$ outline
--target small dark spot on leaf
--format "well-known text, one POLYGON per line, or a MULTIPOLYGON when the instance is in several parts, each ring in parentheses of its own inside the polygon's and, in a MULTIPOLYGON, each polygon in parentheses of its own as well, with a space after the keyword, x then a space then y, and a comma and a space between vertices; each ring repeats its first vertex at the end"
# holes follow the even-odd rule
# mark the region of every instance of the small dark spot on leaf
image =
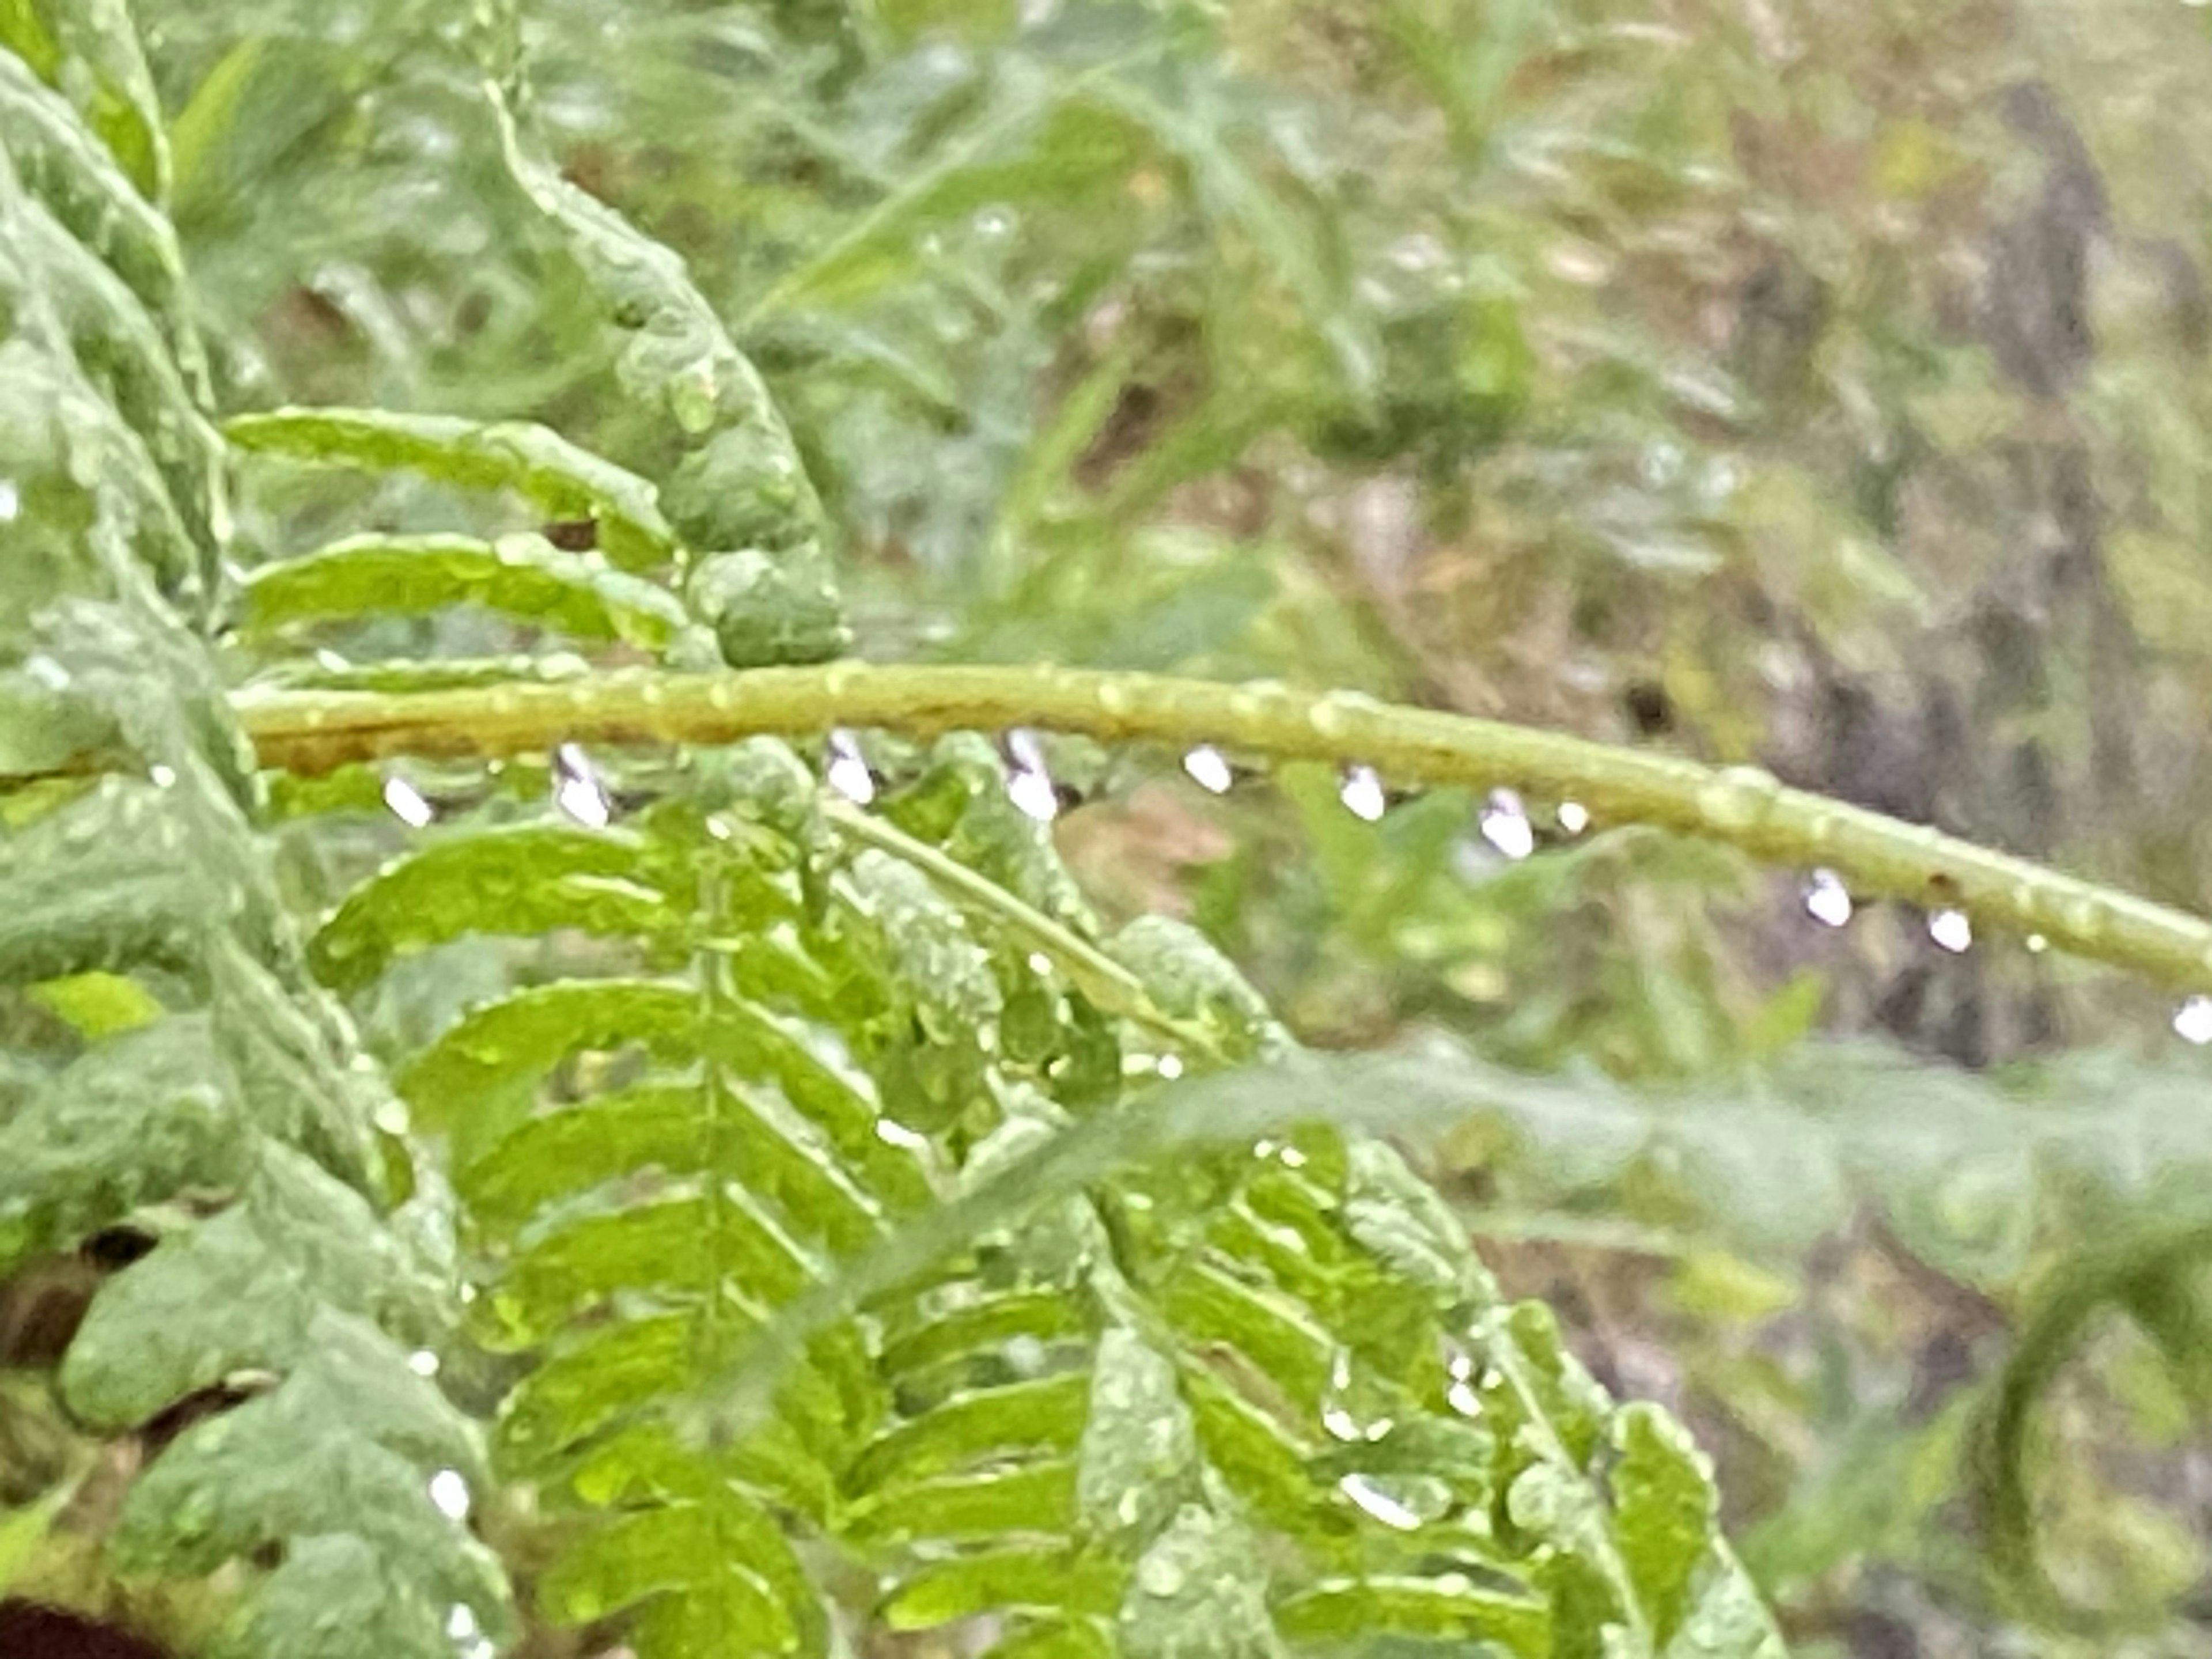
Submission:
POLYGON ((114 1226, 89 1236, 79 1248, 84 1261, 106 1274, 118 1272, 150 1254, 158 1242, 155 1237, 141 1230, 125 1226, 114 1226))
POLYGON ((598 526, 595 520, 586 519, 557 521, 544 525, 541 532, 546 540, 554 546, 564 551, 580 552, 592 550, 598 545, 598 526))

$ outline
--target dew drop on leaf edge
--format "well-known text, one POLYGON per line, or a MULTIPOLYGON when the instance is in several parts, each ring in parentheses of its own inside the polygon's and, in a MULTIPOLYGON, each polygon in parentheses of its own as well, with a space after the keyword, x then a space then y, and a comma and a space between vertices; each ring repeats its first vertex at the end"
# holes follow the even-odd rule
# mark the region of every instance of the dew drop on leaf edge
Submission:
POLYGON ((471 1507, 471 1498, 465 1479, 458 1470, 444 1468, 434 1474, 428 1483, 428 1492, 432 1504, 447 1518, 457 1522, 466 1518, 471 1507))

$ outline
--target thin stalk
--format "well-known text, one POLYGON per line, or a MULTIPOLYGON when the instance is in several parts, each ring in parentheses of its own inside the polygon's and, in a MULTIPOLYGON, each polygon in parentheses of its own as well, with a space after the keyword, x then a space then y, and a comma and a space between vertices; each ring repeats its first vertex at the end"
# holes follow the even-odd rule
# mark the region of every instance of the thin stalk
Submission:
POLYGON ((825 816, 838 831, 908 861, 926 874, 963 911, 1006 930, 1026 946, 1056 960, 1072 981, 1095 1006, 1147 1029, 1178 1050, 1219 1060, 1222 1057, 1217 1045, 1202 1029, 1179 1021, 1156 1006, 1141 979, 1088 941, 974 870, 883 820, 835 800, 824 803, 825 816))
POLYGON ((805 734, 837 726, 886 727, 916 735, 1019 726, 1080 733, 1109 743, 1208 744, 1257 759, 1370 764, 1395 785, 1510 787, 1539 799, 1579 801, 1598 824, 1646 823, 1730 845, 1770 864, 1832 869, 1855 893, 1964 912, 1979 925, 2039 936, 2063 949, 2189 988, 2212 988, 2212 922, 1918 826, 1783 786, 1757 769, 1724 769, 1514 725, 1381 703, 1357 695, 1054 667, 880 665, 851 662, 696 676, 623 672, 569 680, 391 696, 356 692, 246 694, 234 706, 264 765, 308 775, 394 755, 500 757, 542 750, 559 741, 657 744, 725 744, 760 733, 805 734))

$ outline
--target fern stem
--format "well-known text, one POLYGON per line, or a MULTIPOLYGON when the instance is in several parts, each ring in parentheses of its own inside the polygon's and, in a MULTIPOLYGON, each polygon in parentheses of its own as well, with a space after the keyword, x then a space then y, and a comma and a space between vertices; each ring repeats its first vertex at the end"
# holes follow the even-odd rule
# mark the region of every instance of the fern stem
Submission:
POLYGON ((1178 1051, 1218 1060, 1225 1058, 1205 1030, 1179 1021, 1157 1006, 1139 977, 1093 945, 974 870, 884 821, 835 800, 825 804, 825 816, 840 832, 892 854, 921 870, 962 909, 996 923, 1027 946, 1056 960, 1074 984, 1095 1006, 1149 1030, 1178 1051))
POLYGON ((1023 726, 1083 733, 1104 741, 1217 745, 1259 758, 1370 764, 1401 785, 1509 787, 1540 799, 1578 800, 1598 824, 1645 823, 1730 845, 1765 862, 1832 869, 1857 894, 1963 911, 1978 923, 2041 936, 2069 951, 2186 987, 2212 987, 2212 922, 1915 825, 1792 788, 1752 768, 1723 769, 1528 727, 1382 703, 1350 693, 1308 694, 1271 683, 1243 684, 1053 667, 842 663, 696 676, 623 672, 566 681, 388 696, 349 691, 241 696, 236 708, 264 764, 307 775, 396 754, 495 757, 537 750, 562 740, 623 744, 720 744, 761 733, 804 734, 839 725, 886 727, 916 734, 1023 726))

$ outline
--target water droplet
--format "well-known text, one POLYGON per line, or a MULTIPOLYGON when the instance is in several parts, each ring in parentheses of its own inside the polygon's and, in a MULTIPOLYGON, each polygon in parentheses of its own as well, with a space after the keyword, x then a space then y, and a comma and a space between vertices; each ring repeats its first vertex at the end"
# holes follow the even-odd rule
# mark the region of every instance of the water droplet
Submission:
POLYGON ((981 240, 994 242, 1003 240, 1012 234, 1016 223, 1016 217, 1012 210, 1002 205, 996 205, 981 210, 976 214, 973 222, 975 234, 981 240))
POLYGON ((1748 830, 1765 820, 1780 791, 1779 781, 1770 774, 1756 767, 1730 767, 1715 775, 1698 792, 1698 805, 1702 814, 1715 829, 1729 831, 1748 830))
POLYGON ((890 1118, 879 1117, 875 1123, 874 1133, 878 1139, 887 1145, 912 1152, 926 1151, 929 1145, 927 1137, 890 1118))
POLYGON ((2030 953, 2041 954, 2049 949, 2049 942, 2046 937, 2039 933, 2028 934, 2025 942, 2030 953))
POLYGON ((1048 975, 1052 971, 1053 964, 1050 957, 1042 951, 1030 953, 1027 958, 1027 964, 1032 971, 1041 975, 1048 975))
POLYGON ((1455 1412, 1470 1418, 1481 1416, 1483 1408, 1480 1394, 1471 1383, 1464 1380, 1453 1382, 1447 1391, 1447 1402, 1455 1412))
POLYGON ((1560 830, 1570 836, 1579 835, 1588 829, 1590 820, 1588 810, 1580 803, 1571 800, 1561 802, 1557 810, 1556 817, 1560 830))
POLYGON ((1972 944, 1972 932, 1970 920, 1962 911, 1947 909, 1932 913, 1928 919, 1928 930, 1931 939, 1939 948, 1954 954, 1965 953, 1972 944))
POLYGON ((1661 489, 1674 483, 1682 473, 1685 458, 1682 450, 1673 443, 1662 441, 1647 446, 1639 459, 1638 469, 1645 486, 1653 489, 1661 489))
POLYGON ((177 775, 173 769, 163 764, 155 764, 149 769, 149 776, 156 787, 165 789, 172 788, 177 781, 177 775))
POLYGON ((449 1519, 459 1521, 465 1519, 470 1511, 471 1498, 466 1481, 459 1471, 446 1468, 437 1472, 428 1483, 428 1492, 433 1504, 449 1519))
POLYGON ((852 732, 843 728, 832 729, 827 740, 830 757, 824 775, 830 787, 854 804, 864 806, 872 803, 876 792, 875 778, 852 732))
POLYGON ((1509 789, 1493 791, 1488 805, 1479 817, 1479 828, 1483 837, 1506 859, 1516 861, 1528 858, 1534 850, 1534 832, 1517 794, 1509 789))
POLYGON ((441 1367, 438 1355, 428 1350, 416 1350, 410 1355, 407 1362, 410 1370, 424 1379, 434 1377, 441 1367))
POLYGON ((420 830, 432 823, 435 813, 429 802, 410 784, 401 777, 386 778, 382 789, 382 799, 389 811, 410 828, 420 830))
POLYGON ((1050 823, 1056 817, 1059 809, 1057 793, 1050 776, 1042 769, 1022 769, 1011 773, 1007 783, 1008 796, 1024 815, 1041 823, 1050 823))
POLYGON ((2172 1028, 2182 1039, 2195 1046, 2212 1045, 2212 996, 2200 994, 2191 996, 2181 1004, 2172 1018, 2172 1028))
POLYGON ((1398 1498, 1366 1475, 1356 1474, 1344 1477, 1339 1483, 1340 1488, 1351 1501, 1371 1517, 1393 1528, 1406 1531, 1417 1530, 1424 1522, 1421 1516, 1398 1498))
POLYGON ((1380 777, 1371 767, 1357 764, 1346 771, 1340 789, 1340 798, 1344 806, 1356 817, 1368 823, 1380 822, 1387 809, 1387 797, 1380 777))
POLYGON ((1184 1066, 1178 1057, 1170 1054, 1162 1056, 1157 1060, 1156 1070, 1158 1074, 1163 1080, 1172 1081, 1179 1079, 1183 1075, 1184 1066))
POLYGON ((1232 769, 1219 750, 1208 744, 1192 748, 1183 757, 1182 765, 1187 775, 1203 789, 1216 794, 1226 793, 1233 783, 1232 769))
POLYGON ((1305 1154, 1296 1147, 1285 1146, 1279 1151, 1279 1158, 1285 1167, 1294 1170, 1304 1168, 1308 1161, 1305 1154))
POLYGON ((557 809, 577 823, 593 830, 606 828, 611 818, 610 804, 593 767, 580 744, 564 742, 556 749, 554 801, 557 809))
POLYGON ((1139 1563, 1136 1576, 1139 1585, 1148 1595, 1164 1599, 1178 1595, 1184 1588, 1187 1574, 1182 1564, 1164 1550, 1156 1546, 1139 1563))
POLYGON ((1854 913, 1854 903, 1838 875, 1832 870, 1820 867, 1813 871, 1803 889, 1803 904, 1808 914, 1824 926, 1838 929, 1849 923, 1854 913))
POLYGON ((20 516, 21 497, 19 488, 12 479, 0 478, 0 523, 12 523, 20 516))
POLYGON ((457 1603, 449 1611, 445 1627, 447 1637, 457 1643, 468 1641, 480 1632, 478 1622, 472 1610, 465 1604, 457 1603))

